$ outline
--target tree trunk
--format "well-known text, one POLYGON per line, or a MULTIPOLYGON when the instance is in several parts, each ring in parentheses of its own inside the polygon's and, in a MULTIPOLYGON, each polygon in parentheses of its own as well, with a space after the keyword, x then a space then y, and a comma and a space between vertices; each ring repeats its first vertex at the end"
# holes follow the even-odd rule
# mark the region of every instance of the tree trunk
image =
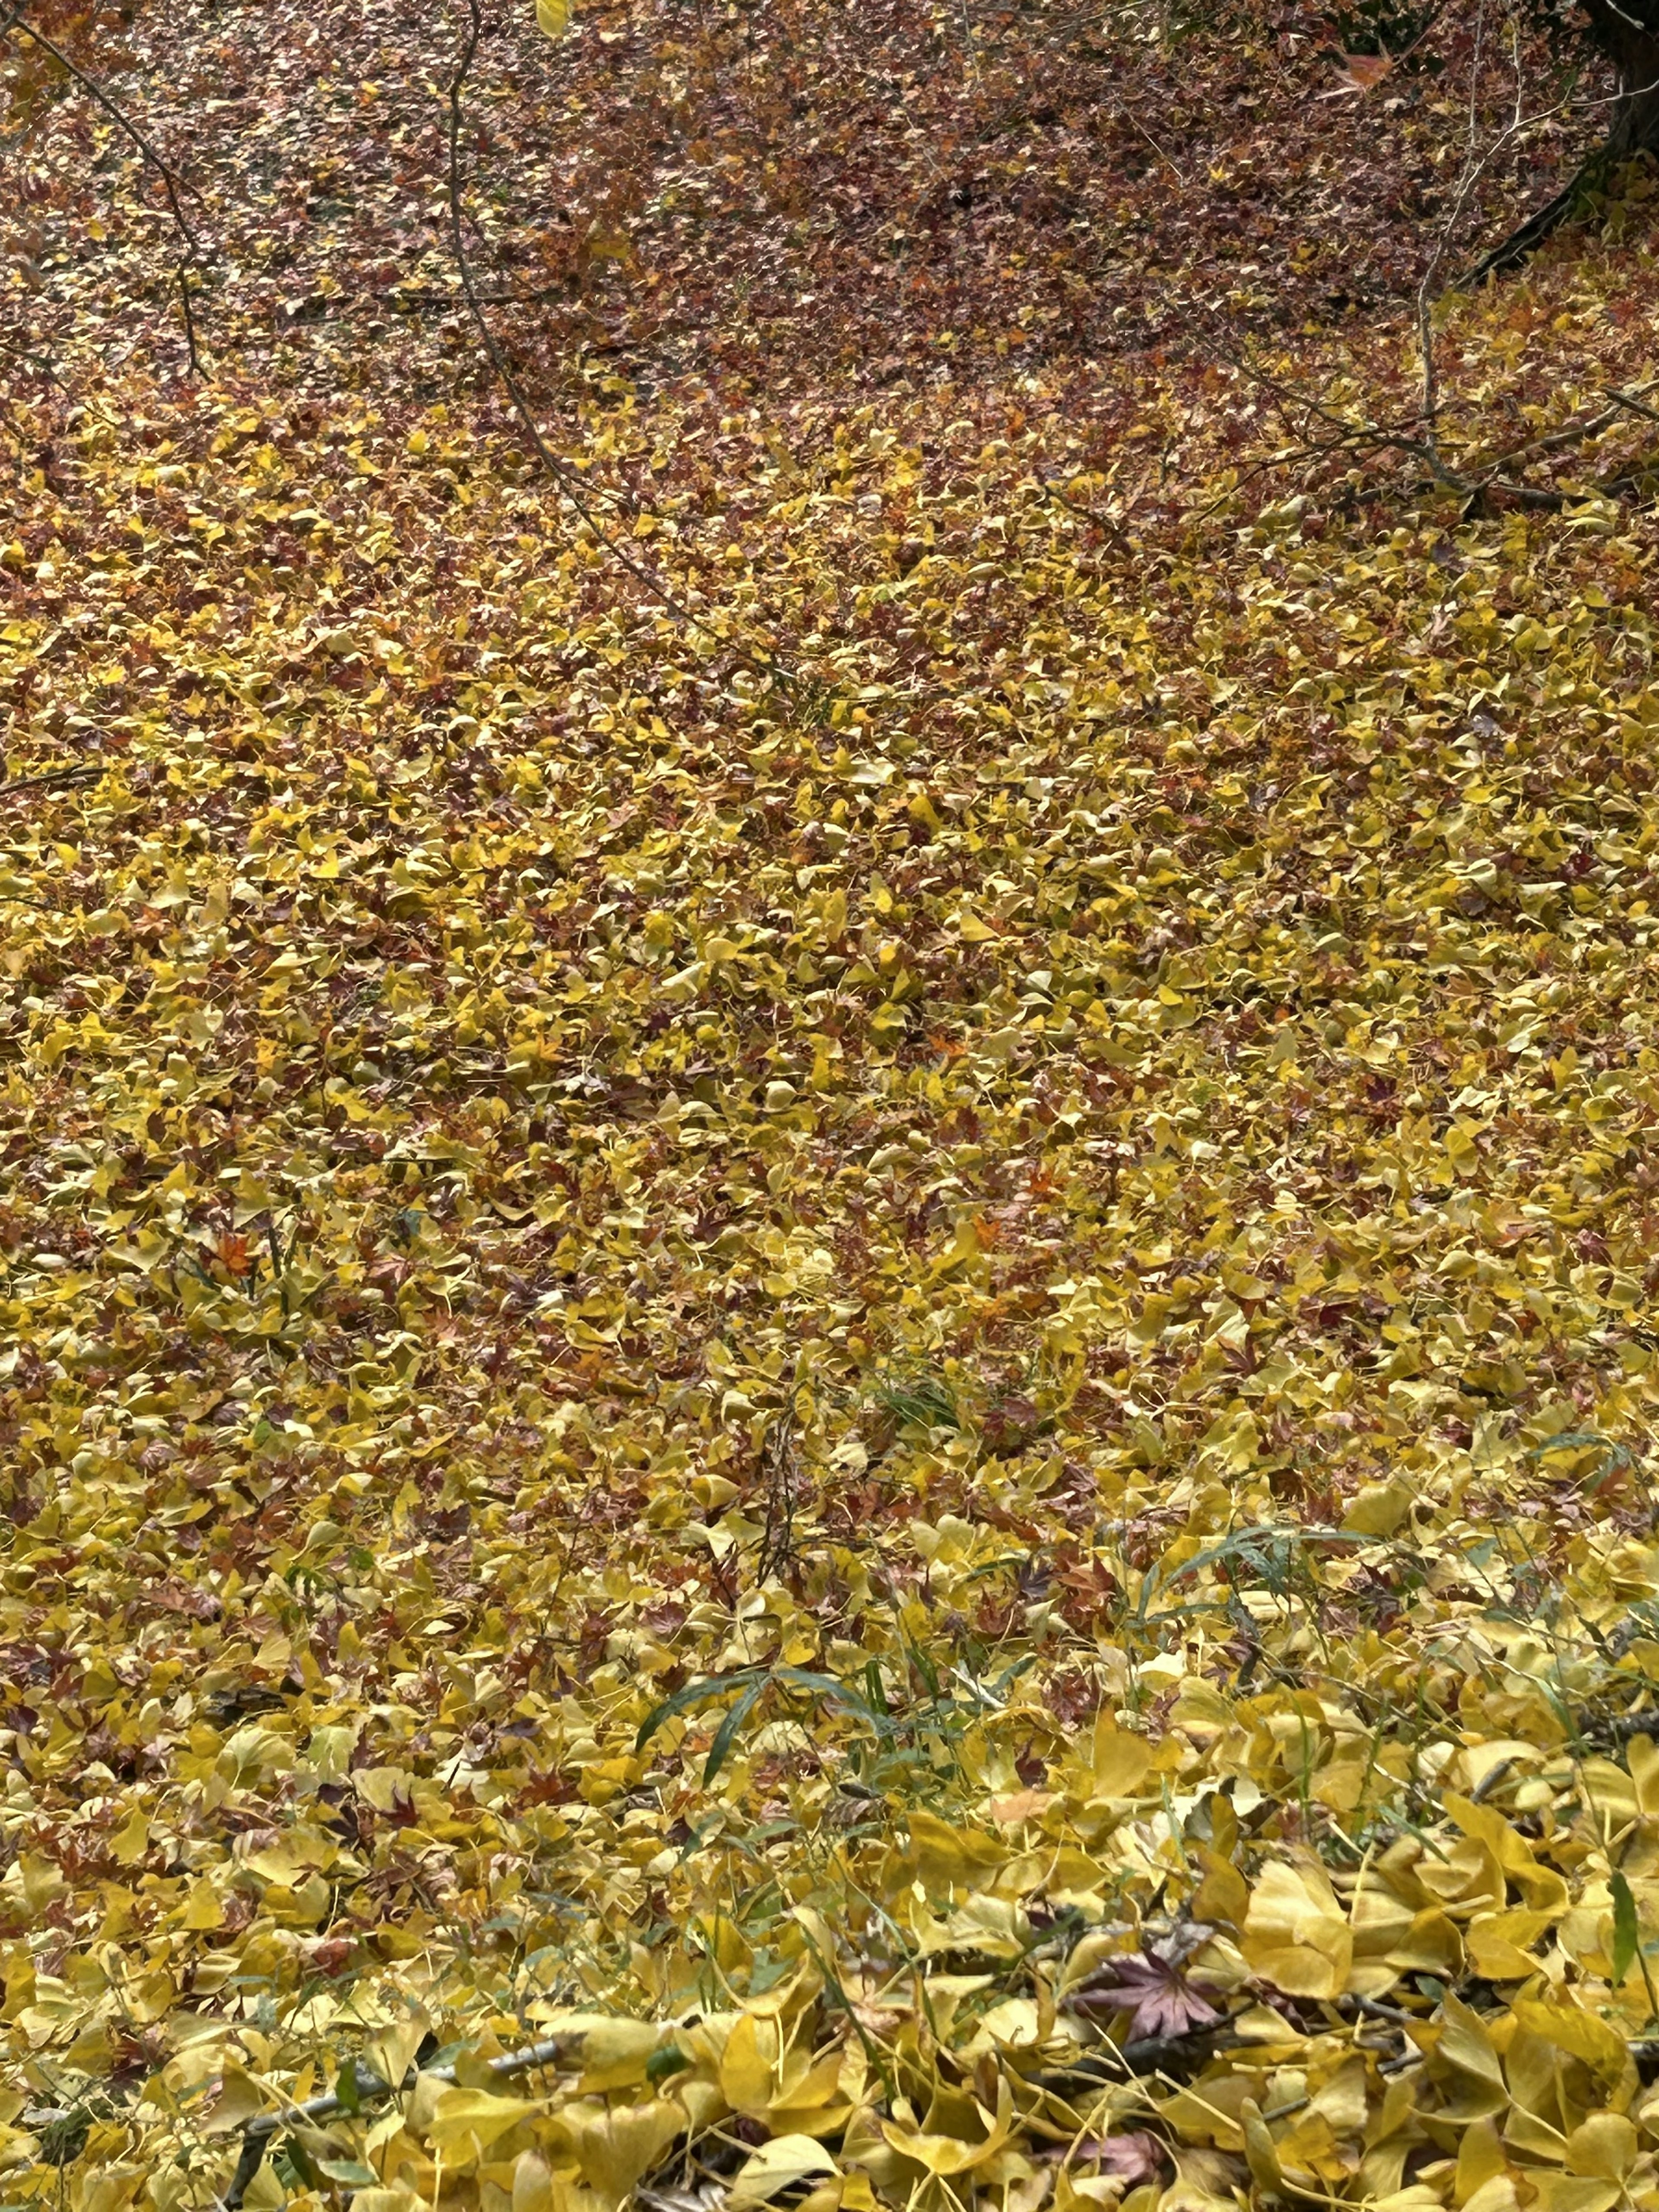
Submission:
POLYGON ((1651 0, 1583 0, 1594 44, 1613 63, 1617 76, 1618 94, 1603 156, 1615 162, 1659 144, 1659 7, 1651 0))
POLYGON ((1518 265, 1579 210, 1620 164, 1644 151, 1659 153, 1659 0, 1583 0, 1592 43, 1613 65, 1617 88, 1610 126, 1603 142, 1585 161, 1564 190, 1489 252, 1460 282, 1460 289, 1469 289, 1487 276, 1518 265))

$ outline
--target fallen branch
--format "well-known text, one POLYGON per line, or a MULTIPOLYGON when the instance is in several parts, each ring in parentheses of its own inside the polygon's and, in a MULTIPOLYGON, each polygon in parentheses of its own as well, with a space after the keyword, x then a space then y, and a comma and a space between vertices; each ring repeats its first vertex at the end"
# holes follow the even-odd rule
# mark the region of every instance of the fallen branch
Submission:
POLYGON ((69 387, 52 363, 46 356, 30 351, 9 338, 0 336, 0 348, 17 360, 27 363, 66 392, 69 387))
MULTIPOLYGON (((287 2128, 307 2125, 337 2118, 366 2103, 377 2102, 411 2089, 422 2072, 430 2079, 453 2084, 457 2069, 453 2063, 424 2069, 415 2064, 395 2086, 369 2069, 352 2062, 353 2096, 349 2100, 337 2089, 252 2119, 246 2127, 236 2166, 216 2212, 238 2212, 276 2134, 287 2128)), ((499 2079, 511 2078, 556 2061, 565 2047, 566 2039, 553 2038, 489 2062, 489 2073, 499 2079)))
POLYGON ((77 766, 49 770, 25 776, 0 780, 0 799, 25 790, 64 787, 100 781, 106 772, 103 767, 77 766))
MULTIPOLYGON (((1494 471, 1507 470, 1518 462, 1583 442, 1601 434, 1620 419, 1621 412, 1627 410, 1659 422, 1659 414, 1642 404, 1638 396, 1612 391, 1606 395, 1611 403, 1604 410, 1593 416, 1540 437, 1498 457, 1489 466, 1494 471)), ((1645 385, 1641 389, 1644 392, 1652 387, 1645 385)), ((1490 481, 1499 481, 1495 475, 1490 481)))
MULTIPOLYGON (((1622 408, 1659 422, 1659 413, 1645 405, 1637 394, 1608 392, 1609 408, 1601 413, 1505 453, 1483 468, 1468 473, 1447 465, 1425 410, 1399 423, 1352 422, 1306 392, 1299 392, 1224 347, 1223 355, 1240 373, 1287 405, 1301 408, 1332 429, 1334 434, 1323 441, 1311 438, 1255 465, 1241 482, 1266 470, 1319 461, 1345 452, 1356 459, 1393 451, 1419 461, 1436 485, 1465 501, 1464 518, 1470 520, 1486 513, 1487 495, 1496 494, 1534 511, 1559 512, 1576 501, 1595 496, 1625 498, 1642 489, 1644 477, 1632 472, 1602 479, 1577 489, 1529 485, 1503 473, 1517 461, 1584 441, 1609 428, 1622 408)), ((1237 484, 1188 520, 1188 526, 1205 519, 1237 495, 1237 484)))

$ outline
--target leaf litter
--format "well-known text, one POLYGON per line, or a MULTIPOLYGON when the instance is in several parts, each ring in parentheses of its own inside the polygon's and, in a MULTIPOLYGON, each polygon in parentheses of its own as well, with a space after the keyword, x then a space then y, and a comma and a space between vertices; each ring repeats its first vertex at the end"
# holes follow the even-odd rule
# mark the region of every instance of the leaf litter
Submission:
MULTIPOLYGON (((708 629, 679 629, 633 593, 435 337, 347 378, 325 318, 273 368, 250 280, 246 360, 185 383, 144 352, 116 365, 87 246, 47 379, 18 385, 4 430, 19 490, 3 558, 3 1277, 6 1437, 3 2191, 8 2203, 691 2212, 720 2205, 1201 2212, 1273 2202, 1594 2212, 1657 2199, 1655 1364, 1651 518, 1589 496, 1550 516, 1318 479, 1280 497, 1240 379, 1185 357, 1096 372, 1040 350, 842 400, 714 374, 645 390, 596 360, 567 386, 574 452, 631 494, 630 530, 708 629)), ((1553 422, 1641 363, 1607 333, 1652 272, 1614 241, 1563 248, 1522 286, 1456 308, 1449 355, 1553 422)))

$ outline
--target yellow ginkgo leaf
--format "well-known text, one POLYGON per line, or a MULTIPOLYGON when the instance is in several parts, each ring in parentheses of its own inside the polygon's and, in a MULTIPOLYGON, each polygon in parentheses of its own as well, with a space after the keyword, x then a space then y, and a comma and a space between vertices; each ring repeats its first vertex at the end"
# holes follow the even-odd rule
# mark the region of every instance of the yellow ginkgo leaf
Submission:
POLYGON ((618 2205, 685 2127, 685 2115, 680 2106, 667 2099, 654 2099, 644 2103, 621 2107, 584 2120, 579 2131, 578 2152, 583 2177, 594 2191, 611 2205, 618 2205))
POLYGON ((1315 1861, 1268 1860, 1252 1893, 1240 1948, 1255 1972, 1287 1994, 1329 2000, 1346 1990, 1352 1962, 1352 1936, 1349 1923, 1322 1867, 1315 1861))
POLYGON ((1006 2076, 999 2076, 997 2111, 994 2116, 983 2105, 975 2103, 969 2118, 985 2130, 982 2136, 956 2131, 946 2133, 884 2121, 881 2131, 890 2147, 937 2178, 967 2172, 988 2162, 1006 2142, 1013 2116, 1012 2094, 1006 2076))
POLYGON ((1522 2027, 1590 2066, 1608 2082, 1635 2065, 1625 2039, 1606 2021, 1577 2004, 1522 1999, 1515 2005, 1515 2016, 1522 2027))
POLYGON ((1578 2175, 1622 2182, 1634 2166, 1640 2146, 1636 2126, 1624 2114, 1604 2112, 1595 2114, 1573 2130, 1568 2143, 1567 2162, 1571 2170, 1578 2175))
POLYGON ((569 29, 571 19, 570 0, 537 0, 537 19, 538 27, 545 36, 553 40, 562 40, 569 29))
POLYGON ((811 2136, 790 2134, 776 2137, 759 2148, 742 2166, 730 2185, 726 2197, 729 2212, 745 2212, 812 2176, 836 2174, 839 2170, 834 2156, 811 2136))
POLYGON ((781 2036, 777 2022, 746 2012, 738 2020, 726 2042, 720 2065, 720 2089, 736 2111, 760 2116, 769 2109, 778 2083, 778 2065, 781 2050, 781 2036))
POLYGON ((532 2102, 479 2088, 456 2087, 444 2090, 436 2099, 426 2133, 435 2148, 442 2151, 448 2164, 482 2157, 495 2142, 525 2119, 533 2117, 541 2107, 532 2102))

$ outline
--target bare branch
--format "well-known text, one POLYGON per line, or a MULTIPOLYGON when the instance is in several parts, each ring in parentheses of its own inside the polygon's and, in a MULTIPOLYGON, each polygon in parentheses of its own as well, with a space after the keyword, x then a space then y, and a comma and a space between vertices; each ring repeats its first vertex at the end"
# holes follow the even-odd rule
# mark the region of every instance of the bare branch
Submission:
POLYGON ((705 631, 709 627, 678 599, 660 574, 636 560, 607 533, 578 476, 550 449, 525 393, 485 313, 465 240, 460 147, 465 89, 484 33, 481 0, 466 0, 466 29, 462 51, 448 88, 448 206, 452 246, 465 301, 489 360, 548 474, 557 483, 601 545, 618 564, 659 598, 674 621, 705 631))
POLYGON ((24 790, 58 787, 100 781, 106 772, 105 768, 77 765, 60 768, 28 775, 0 781, 0 801, 24 790))
MULTIPOLYGON (((350 2072, 355 2091, 349 2103, 340 2090, 323 2094, 252 2120, 244 2130, 241 2151, 231 2180, 220 2201, 216 2212, 239 2212, 275 2135, 283 2130, 331 2119, 362 2103, 377 2102, 411 2087, 423 2070, 431 2080, 453 2083, 457 2074, 453 2063, 423 2069, 413 2065, 401 2082, 392 2083, 353 2062, 350 2072)), ((488 2062, 488 2073, 495 2079, 511 2078, 557 2062, 569 2049, 569 2038, 552 2038, 488 2062)))
MULTIPOLYGON (((53 40, 28 21, 21 5, 15 7, 1 28, 19 30, 49 53, 112 118, 161 176, 173 217, 193 255, 199 257, 200 246, 182 207, 179 180, 174 170, 99 81, 80 67, 53 40)), ((187 184, 182 188, 194 191, 187 184)))
MULTIPOLYGON (((19 30, 51 56, 114 121, 161 179, 170 213, 187 249, 177 269, 188 355, 192 374, 201 374, 195 326, 185 261, 202 262, 201 246, 182 207, 181 181, 173 169, 99 80, 81 67, 52 39, 27 20, 20 0, 0 26, 0 31, 19 30)), ((195 192, 186 183, 182 189, 195 192)))

